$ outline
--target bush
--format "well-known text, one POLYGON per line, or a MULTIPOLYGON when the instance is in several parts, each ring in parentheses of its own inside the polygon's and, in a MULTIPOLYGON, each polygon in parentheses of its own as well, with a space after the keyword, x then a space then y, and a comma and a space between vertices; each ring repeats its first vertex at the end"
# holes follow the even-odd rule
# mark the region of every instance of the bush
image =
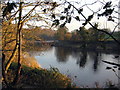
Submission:
MULTIPOLYGON (((21 88, 33 87, 36 88, 69 88, 67 87, 71 88, 76 86, 73 86, 71 81, 70 78, 69 78, 65 75, 61 74, 57 68, 52 68, 51 66, 51 68, 47 70, 48 69, 39 69, 35 68, 35 69, 27 67, 28 66, 23 66, 21 70, 21 74, 19 83, 14 87, 21 88)), ((16 63, 12 63, 12 64, 9 70, 9 74, 7 76, 8 78, 12 78, 12 80, 8 80, 9 83, 10 81, 10 84, 15 76, 15 72, 17 67, 16 63)))

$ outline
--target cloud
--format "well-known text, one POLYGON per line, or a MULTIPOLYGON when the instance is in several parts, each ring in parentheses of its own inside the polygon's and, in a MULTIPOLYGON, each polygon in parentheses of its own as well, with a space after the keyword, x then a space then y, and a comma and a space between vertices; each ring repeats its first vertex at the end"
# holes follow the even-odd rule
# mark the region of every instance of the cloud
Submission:
POLYGON ((4 1, 6 0, 1 0, 1 2, 4 1))
POLYGON ((7 1, 5 0, 0 0, 0 3, 3 2, 7 1))

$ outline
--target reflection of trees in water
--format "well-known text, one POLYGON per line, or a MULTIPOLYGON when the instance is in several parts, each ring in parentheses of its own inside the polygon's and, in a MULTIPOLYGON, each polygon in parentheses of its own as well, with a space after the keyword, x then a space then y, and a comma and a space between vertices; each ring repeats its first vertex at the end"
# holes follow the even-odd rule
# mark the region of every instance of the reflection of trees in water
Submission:
POLYGON ((82 53, 79 51, 75 50, 72 52, 72 56, 76 61, 76 57, 78 59, 81 55, 82 53))
MULTIPOLYGON (((83 50, 83 51, 76 50, 68 48, 59 47, 55 47, 55 54, 58 62, 67 62, 69 60, 68 57, 71 56, 75 59, 73 60, 77 60, 76 64, 77 64, 81 67, 85 67, 86 63, 87 63, 88 59, 93 61, 93 70, 96 71, 98 70, 98 68, 100 57, 100 53, 98 52, 93 51, 95 52, 88 52, 83 50), (90 58, 87 58, 88 57, 90 58)), ((45 51, 49 51, 54 48, 44 48, 46 47, 42 48, 44 52, 45 49, 45 51)))
POLYGON ((96 52, 93 60, 94 60, 93 68, 95 72, 96 70, 97 72, 98 66, 98 59, 99 61, 98 57, 98 53, 96 52))
POLYGON ((70 56, 72 52, 73 51, 67 48, 57 47, 55 48, 55 52, 57 59, 58 62, 66 62, 67 61, 69 56, 70 56))
POLYGON ((89 55, 89 60, 92 60, 93 61, 93 69, 94 71, 97 71, 98 69, 99 62, 101 55, 98 52, 90 52, 89 54, 87 51, 79 51, 79 52, 74 52, 72 55, 75 58, 77 59, 77 64, 79 64, 80 67, 85 67, 86 63, 87 63, 87 60, 88 59, 87 56, 89 55), (87 54, 88 53, 88 54, 87 54))
POLYGON ((78 63, 80 67, 85 67, 85 65, 87 61, 87 52, 86 51, 82 51, 77 60, 77 65, 78 63))
POLYGON ((75 60, 77 60, 76 64, 77 64, 81 67, 85 67, 85 66, 87 62, 87 58, 88 60, 87 56, 89 55, 89 59, 93 61, 93 70, 96 71, 98 70, 99 60, 100 56, 98 52, 93 52, 87 53, 89 52, 82 50, 84 51, 80 51, 67 48, 57 47, 55 48, 55 52, 57 59, 58 62, 66 62, 67 61, 69 56, 71 55, 75 60))
MULTIPOLYGON (((118 79, 118 84, 120 89, 120 79, 118 79)), ((120 56, 118 59, 118 64, 120 64, 120 56)), ((120 70, 118 70, 118 76, 120 76, 120 70)))
POLYGON ((101 57, 101 53, 99 51, 99 53, 95 51, 94 52, 90 52, 89 54, 90 60, 93 60, 94 61, 93 66, 94 71, 97 71, 98 69, 99 61, 101 57))

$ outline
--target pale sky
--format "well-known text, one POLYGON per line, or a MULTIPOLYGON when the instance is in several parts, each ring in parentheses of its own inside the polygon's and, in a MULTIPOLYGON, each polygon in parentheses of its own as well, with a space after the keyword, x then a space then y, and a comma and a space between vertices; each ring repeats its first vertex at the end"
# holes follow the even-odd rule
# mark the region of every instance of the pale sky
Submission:
MULTIPOLYGON (((96 16, 95 16, 91 22, 91 23, 98 22, 99 22, 100 27, 98 28, 107 28, 113 30, 116 24, 117 23, 113 23, 112 21, 107 21, 107 19, 108 18, 104 17, 99 18, 99 21, 96 16)), ((100 2, 98 3, 97 3, 93 5, 89 5, 89 6, 92 10, 96 11, 104 5, 100 3, 100 2)), ((72 24, 71 22, 72 25, 67 24, 69 25, 66 25, 70 28, 68 29, 74 30, 74 29, 79 27, 79 22, 75 22, 75 20, 73 20, 72 24)), ((89 9, 85 7, 84 9, 83 7, 83 12, 86 17, 89 15, 93 14, 92 13, 89 9)), ((80 0, 84 3, 82 3, 84 6, 85 2, 88 4, 90 4, 96 1, 97 0, 80 0)), ((106 1, 104 2, 112 1, 113 3, 113 5, 118 5, 118 1, 120 0, 99 0, 103 2, 106 1)), ((112 14, 115 15, 117 18, 118 16, 118 14, 114 14, 116 13, 112 14)), ((85 27, 88 28, 92 26, 88 25, 85 27)), ((78 0, 68 0, 71 1, 80 1, 78 0)), ((115 10, 117 11, 116 7, 115 10)), ((116 22, 118 21, 117 19, 116 22)))
MULTIPOLYGON (((79 8, 85 4, 90 4, 96 1, 100 1, 104 3, 105 5, 105 2, 112 1, 112 5, 115 6, 113 5, 118 5, 119 0, 66 0, 72 3, 70 4, 74 4, 77 8, 79 8), (74 3, 76 2, 81 2, 78 4, 74 3)), ((91 23, 98 22, 100 26, 98 27, 101 28, 108 28, 112 30, 113 30, 116 24, 116 23, 110 22, 112 21, 107 21, 106 17, 101 17, 98 21, 97 16, 96 14, 95 16, 92 20, 91 23)), ((103 4, 99 2, 97 3, 96 3, 93 5, 88 5, 89 8, 88 9, 85 5, 83 8, 83 14, 87 17, 92 14, 94 13, 90 10, 97 11, 102 7, 103 7, 103 4)), ((66 24, 67 28, 68 26, 69 31, 73 31, 75 29, 79 28, 83 22, 79 22, 74 19, 71 20, 73 21, 69 24, 66 24)), ((38 0, 24 0, 22 0, 27 2, 28 1, 30 2, 35 1, 40 1, 38 0)), ((18 1, 20 0, 5 0, 7 1, 12 1, 10 2, 14 1, 18 1)), ((113 13, 114 16, 118 17, 118 14, 113 13)), ((86 28, 89 28, 91 26, 87 25, 86 24, 86 28)), ((115 12, 116 11, 119 9, 115 8, 115 12)), ((80 19, 82 19, 82 16, 78 15, 80 16, 80 19)), ((52 0, 55 1, 61 1, 59 0, 52 0)), ((77 12, 76 15, 78 16, 77 12)), ((50 0, 45 0, 48 1, 50 0)), ((6 1, 4 0, 2 0, 4 1, 6 1)), ((117 22, 117 20, 115 21, 117 22)), ((25 15, 25 12, 24 13, 25 15)))

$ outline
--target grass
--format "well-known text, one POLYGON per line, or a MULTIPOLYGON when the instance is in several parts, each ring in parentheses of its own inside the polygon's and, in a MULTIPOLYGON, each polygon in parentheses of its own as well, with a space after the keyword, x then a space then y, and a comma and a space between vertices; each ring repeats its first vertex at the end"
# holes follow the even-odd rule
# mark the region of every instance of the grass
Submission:
MULTIPOLYGON (((15 76, 16 67, 17 67, 16 63, 12 63, 12 64, 8 72, 7 77, 7 82, 9 82, 9 85, 12 87, 17 88, 73 88, 76 86, 72 85, 71 79, 69 78, 65 75, 61 74, 57 68, 52 68, 51 66, 51 68, 47 70, 48 69, 39 69, 35 68, 35 69, 25 66, 22 67, 20 79, 19 83, 15 86, 11 86, 13 84, 11 84, 15 76)), ((6 88, 6 86, 3 81, 3 87, 6 88)))

